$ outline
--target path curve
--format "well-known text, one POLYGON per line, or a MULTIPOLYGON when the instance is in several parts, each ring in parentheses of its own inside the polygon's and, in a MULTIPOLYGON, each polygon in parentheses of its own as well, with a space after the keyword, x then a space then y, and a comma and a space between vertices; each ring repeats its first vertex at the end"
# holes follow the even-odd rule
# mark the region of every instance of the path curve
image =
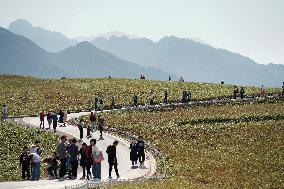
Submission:
MULTIPOLYGON (((144 177, 152 176, 156 171, 156 161, 154 157, 148 152, 146 152, 145 168, 141 168, 131 169, 131 162, 129 156, 130 151, 129 148, 129 142, 122 138, 106 133, 103 134, 103 140, 99 140, 99 132, 97 131, 93 133, 92 138, 97 139, 97 145, 99 149, 103 152, 105 159, 102 163, 102 183, 108 182, 126 181, 144 177), (119 144, 117 147, 118 169, 119 169, 120 178, 111 180, 108 179, 108 166, 106 150, 107 146, 112 144, 114 140, 118 140, 119 144)), ((48 180, 42 179, 38 181, 20 181, 4 182, 0 182, 0 188, 3 189, 19 189, 17 188, 30 189, 34 188, 41 189, 57 189, 70 188, 76 185, 83 185, 86 181, 77 179, 75 180, 67 180, 63 181, 53 180, 48 180)), ((79 138, 79 129, 75 126, 67 124, 66 123, 66 127, 57 127, 57 130, 61 132, 77 138, 79 138)), ((16 122, 20 122, 27 125, 31 125, 34 127, 39 127, 40 122, 38 117, 25 117, 23 118, 17 118, 13 120, 16 122)), ((68 114, 68 120, 73 119, 79 117, 83 115, 89 115, 91 112, 81 112, 79 113, 74 113, 68 114)), ((90 138, 88 139, 85 137, 87 132, 85 127, 84 130, 84 137, 83 141, 89 144, 90 138)), ((82 173, 78 174, 78 178, 82 177, 82 173)), ((114 169, 112 174, 115 179, 115 174, 114 169)))

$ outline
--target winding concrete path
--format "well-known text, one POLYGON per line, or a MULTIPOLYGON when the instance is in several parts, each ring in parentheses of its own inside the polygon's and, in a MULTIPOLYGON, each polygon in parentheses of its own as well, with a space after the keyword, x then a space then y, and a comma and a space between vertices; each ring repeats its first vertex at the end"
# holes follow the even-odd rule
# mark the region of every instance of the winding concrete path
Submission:
MULTIPOLYGON (((118 179, 108 180, 108 167, 106 149, 108 145, 112 144, 114 140, 118 140, 119 144, 117 148, 118 168, 120 176, 118 181, 125 180, 129 180, 152 175, 156 172, 156 163, 155 159, 151 154, 147 152, 146 157, 145 164, 145 168, 141 168, 131 169, 131 162, 129 159, 130 152, 129 148, 129 144, 126 140, 109 134, 103 133, 103 140, 99 140, 99 132, 97 131, 93 133, 92 138, 97 139, 97 145, 99 149, 103 152, 105 159, 102 163, 102 182, 112 182, 118 179)), ((84 183, 84 180, 67 180, 63 181, 53 180, 48 180, 42 179, 38 181, 29 181, 7 182, 0 182, 0 189, 16 189, 20 188, 29 189, 35 188, 40 189, 56 189, 67 188, 71 187, 75 185, 80 185, 84 183)), ((67 123, 66 127, 57 127, 57 130, 63 133, 65 133, 74 137, 79 138, 79 130, 76 126, 68 125, 67 123)), ((39 127, 40 122, 38 117, 26 117, 22 119, 24 123, 39 127)), ((80 113, 76 113, 68 114, 68 120, 85 115, 89 115, 89 112, 82 112, 80 113)), ((87 132, 84 127, 84 137, 83 141, 89 144, 91 138, 87 139, 85 136, 87 132)), ((115 174, 114 169, 112 175, 115 179, 115 174)), ((82 172, 78 176, 79 179, 82 175, 82 172)), ((20 119, 15 119, 16 122, 21 120, 20 119)))

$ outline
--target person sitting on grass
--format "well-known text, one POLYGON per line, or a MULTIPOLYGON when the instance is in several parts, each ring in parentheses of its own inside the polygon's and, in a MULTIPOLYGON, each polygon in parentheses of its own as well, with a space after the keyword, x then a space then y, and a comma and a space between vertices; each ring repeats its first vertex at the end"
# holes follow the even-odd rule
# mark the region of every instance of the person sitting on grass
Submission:
POLYGON ((27 180, 30 180, 30 168, 31 158, 29 157, 28 148, 29 147, 25 146, 24 145, 22 153, 20 155, 20 166, 22 169, 22 178, 24 181, 27 177, 27 180))

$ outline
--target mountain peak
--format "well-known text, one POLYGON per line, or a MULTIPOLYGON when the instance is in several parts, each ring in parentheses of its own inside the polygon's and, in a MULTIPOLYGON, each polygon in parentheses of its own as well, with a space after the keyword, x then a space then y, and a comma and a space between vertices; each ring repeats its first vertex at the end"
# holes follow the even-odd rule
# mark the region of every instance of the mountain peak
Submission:
POLYGON ((27 21, 27 20, 19 18, 19 19, 16 20, 10 23, 9 28, 18 27, 23 27, 28 28, 33 27, 32 24, 27 21))
POLYGON ((79 43, 74 47, 80 47, 89 48, 93 48, 94 46, 94 45, 87 41, 84 41, 79 43))

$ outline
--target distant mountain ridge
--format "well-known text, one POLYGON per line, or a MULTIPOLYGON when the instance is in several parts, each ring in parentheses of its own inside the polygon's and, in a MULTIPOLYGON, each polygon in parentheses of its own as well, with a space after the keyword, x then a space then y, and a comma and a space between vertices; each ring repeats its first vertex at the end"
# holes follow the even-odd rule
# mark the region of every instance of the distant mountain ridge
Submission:
POLYGON ((92 41, 94 45, 101 49, 109 52, 119 57, 141 65, 153 66, 167 72, 171 72, 175 74, 183 76, 187 80, 201 82, 212 82, 217 83, 224 81, 231 84, 250 85, 258 86, 262 85, 271 86, 280 86, 284 80, 284 65, 270 64, 268 65, 258 64, 250 58, 222 49, 218 49, 208 45, 199 43, 189 39, 178 38, 174 36, 165 37, 157 42, 154 42, 148 39, 130 39, 126 37, 112 37, 108 39, 102 38, 98 38, 92 41))
POLYGON ((30 40, 22 36, 13 33, 5 29, 0 27, 0 74, 6 74, 27 75, 45 78, 72 77, 107 77, 109 76, 114 77, 139 78, 140 74, 144 75, 149 79, 165 80, 168 78, 168 74, 157 69, 151 68, 145 68, 133 63, 121 59, 109 53, 99 49, 90 43, 88 42, 82 42, 57 53, 49 53, 30 40))

